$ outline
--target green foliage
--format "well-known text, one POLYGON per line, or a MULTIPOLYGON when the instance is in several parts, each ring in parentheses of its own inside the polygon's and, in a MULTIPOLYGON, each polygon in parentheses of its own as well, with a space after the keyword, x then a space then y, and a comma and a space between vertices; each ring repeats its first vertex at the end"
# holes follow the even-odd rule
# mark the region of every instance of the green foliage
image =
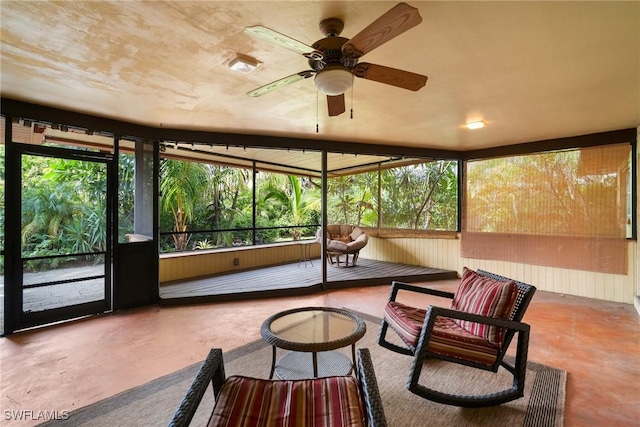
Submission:
POLYGON ((194 246, 194 250, 212 249, 215 247, 213 243, 207 239, 203 239, 205 240, 200 240, 195 243, 194 246))
MULTIPOLYGON (((209 164, 163 159, 160 168, 160 205, 159 220, 161 232, 180 232, 161 238, 160 248, 162 252, 192 249, 206 249, 273 242, 314 236, 321 219, 321 184, 310 178, 283 174, 260 172, 254 184, 249 170, 209 164), (253 211, 257 229, 256 242, 252 241, 253 211)), ((106 169, 104 164, 33 156, 23 156, 23 252, 25 256, 35 256, 102 251, 106 248, 106 169)), ((378 199, 378 172, 372 172, 330 179, 328 183, 328 214, 330 222, 377 226, 381 209, 383 227, 440 229, 455 229, 457 222, 457 171, 455 162, 431 162, 382 171, 382 203, 378 199)), ((132 231, 134 206, 134 155, 120 155, 119 162, 118 215, 121 234, 132 231)), ((62 263, 69 260, 56 258, 52 263, 62 263)))
POLYGON ((191 236, 187 232, 189 223, 192 219, 196 206, 204 195, 208 184, 207 167, 201 163, 166 159, 161 162, 160 170, 161 178, 160 184, 161 202, 162 209, 172 213, 174 222, 173 231, 181 233, 172 235, 176 250, 186 250, 191 236))
POLYGON ((329 223, 339 223, 370 226, 377 226, 377 201, 374 195, 377 195, 377 171, 359 174, 339 177, 328 180, 328 213, 329 223))
MULTIPOLYGON (((321 203, 320 185, 307 177, 264 172, 258 172, 256 182, 252 185, 248 172, 243 169, 201 164, 193 169, 202 167, 206 171, 208 186, 197 184, 199 198, 191 202, 188 218, 182 230, 200 236, 199 230, 252 229, 253 225, 253 195, 255 186, 255 222, 257 227, 256 242, 251 242, 251 231, 224 231, 212 233, 207 245, 223 247, 280 241, 314 236, 321 217, 321 203)), ((383 171, 382 204, 378 200, 378 172, 372 172, 334 178, 328 181, 328 222, 377 226, 379 206, 383 210, 383 227, 457 230, 457 162, 440 161, 402 167, 383 171)), ((174 221, 180 200, 175 197, 171 203, 162 203, 160 217, 162 230, 177 230, 174 221)), ((180 180, 170 176, 177 184, 187 177, 186 169, 175 169, 170 173, 177 173, 180 180)), ((167 240, 162 240, 162 250, 177 250, 177 245, 171 248, 167 240)), ((164 197, 167 184, 161 183, 164 197)), ((202 179, 198 173, 196 184, 202 179)))
POLYGON ((434 230, 457 230, 457 163, 453 161, 435 161, 383 170, 381 174, 381 201, 377 201, 378 187, 378 172, 372 172, 340 177, 331 179, 328 184, 328 214, 329 222, 372 226, 378 226, 378 211, 381 210, 380 226, 386 228, 400 228, 434 230))
POLYGON ((122 243, 126 241, 125 234, 134 232, 134 209, 135 173, 135 156, 132 154, 122 154, 119 156, 118 187, 118 241, 122 243))
POLYGON ((438 161, 425 163, 386 170, 382 172, 382 219, 381 223, 382 227, 434 230, 457 230, 457 189, 456 162, 448 161, 438 161))
MULTIPOLYGON (((267 175, 259 184, 258 202, 260 217, 266 220, 266 224, 270 223, 276 226, 294 226, 288 231, 295 240, 309 233, 308 228, 296 227, 307 224, 313 224, 312 220, 318 219, 321 199, 319 190, 306 178, 291 175, 269 174, 260 174, 267 175)), ((281 238, 285 237, 281 231, 273 238, 281 238)))
MULTIPOLYGON (((106 247, 106 165, 101 163, 23 155, 22 160, 22 251, 24 257, 32 257, 104 251, 106 247)), ((32 261, 27 265, 35 268, 45 268, 54 267, 75 259, 62 257, 38 262, 32 261)))

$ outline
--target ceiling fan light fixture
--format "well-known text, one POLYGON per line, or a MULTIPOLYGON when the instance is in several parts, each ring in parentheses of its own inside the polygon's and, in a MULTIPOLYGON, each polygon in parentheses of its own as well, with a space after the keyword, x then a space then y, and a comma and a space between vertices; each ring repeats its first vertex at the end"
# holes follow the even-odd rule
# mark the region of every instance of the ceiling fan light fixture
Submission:
POLYGON ((241 54, 237 54, 235 58, 229 62, 229 67, 230 69, 244 74, 248 74, 257 68, 261 63, 257 60, 251 57, 241 54))
POLYGON ((338 67, 329 67, 326 69, 319 71, 316 75, 314 79, 315 86, 322 92, 328 95, 334 96, 342 94, 352 87, 353 83, 354 77, 350 70, 345 67, 340 66, 338 67))
POLYGON ((488 124, 486 122, 482 120, 478 120, 478 121, 467 122, 465 125, 467 128, 472 130, 475 129, 479 129, 484 127, 488 124))

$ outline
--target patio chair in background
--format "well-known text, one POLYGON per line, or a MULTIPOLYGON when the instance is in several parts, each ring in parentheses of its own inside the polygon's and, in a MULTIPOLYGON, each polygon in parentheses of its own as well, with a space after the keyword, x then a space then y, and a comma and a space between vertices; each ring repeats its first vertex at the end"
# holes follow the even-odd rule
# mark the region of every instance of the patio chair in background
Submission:
MULTIPOLYGON (((356 226, 341 224, 336 224, 332 225, 327 225, 325 234, 326 242, 325 252, 326 258, 330 265, 338 267, 351 267, 355 266, 361 249, 368 243, 368 236, 360 227, 356 226)), ((316 240, 322 244, 322 229, 319 229, 316 234, 316 240)))

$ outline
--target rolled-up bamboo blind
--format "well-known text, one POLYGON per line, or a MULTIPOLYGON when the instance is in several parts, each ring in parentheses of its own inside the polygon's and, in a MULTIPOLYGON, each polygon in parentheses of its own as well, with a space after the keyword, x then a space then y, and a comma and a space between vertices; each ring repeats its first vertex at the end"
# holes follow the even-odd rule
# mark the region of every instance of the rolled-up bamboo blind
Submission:
POLYGON ((465 183, 461 249, 463 257, 498 260, 573 269, 622 274, 627 273, 627 237, 630 220, 628 205, 631 200, 629 191, 631 144, 613 144, 604 146, 473 161, 465 163, 465 183))

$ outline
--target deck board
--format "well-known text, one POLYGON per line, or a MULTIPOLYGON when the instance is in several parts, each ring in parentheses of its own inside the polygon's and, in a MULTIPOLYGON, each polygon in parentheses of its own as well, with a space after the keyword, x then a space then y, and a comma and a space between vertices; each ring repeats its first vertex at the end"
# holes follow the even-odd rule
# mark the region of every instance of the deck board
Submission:
MULTIPOLYGON (((160 298, 164 300, 200 297, 238 295, 250 293, 263 293, 270 294, 274 292, 297 289, 310 291, 315 288, 319 289, 322 283, 321 261, 317 259, 312 262, 294 263, 190 280, 170 282, 160 286, 160 298)), ((456 278, 456 271, 371 260, 360 258, 356 267, 329 267, 327 273, 328 287, 362 286, 389 283, 393 280, 414 281, 424 281, 456 278)))

